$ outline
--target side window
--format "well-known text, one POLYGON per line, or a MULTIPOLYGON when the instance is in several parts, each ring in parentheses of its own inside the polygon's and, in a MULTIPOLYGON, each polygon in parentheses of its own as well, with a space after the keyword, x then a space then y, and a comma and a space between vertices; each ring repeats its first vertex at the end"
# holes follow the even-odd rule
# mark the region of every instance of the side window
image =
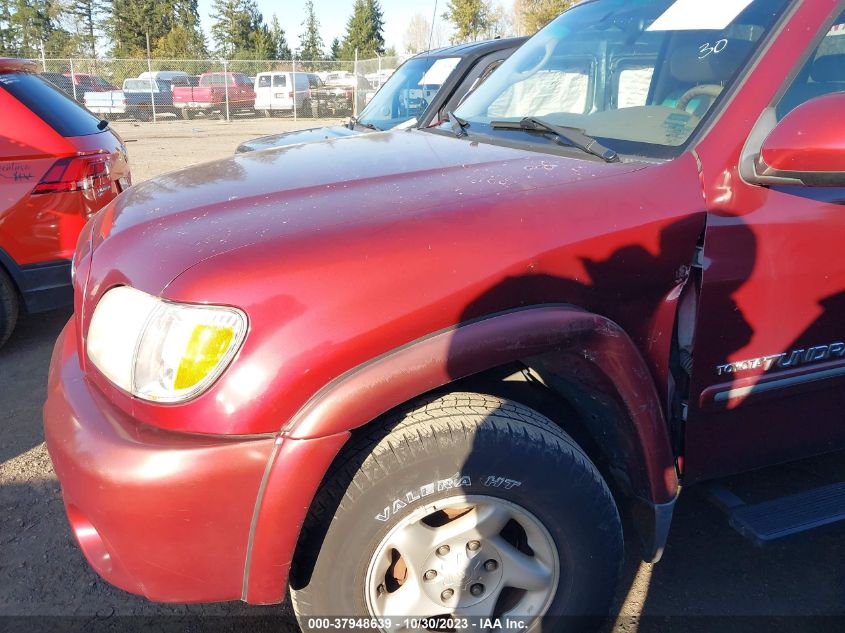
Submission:
POLYGON ((455 109, 474 91, 487 80, 487 79, 507 58, 514 50, 505 50, 493 53, 482 58, 472 67, 463 80, 461 84, 454 92, 447 102, 442 106, 439 113, 431 113, 442 119, 445 118, 447 112, 455 109))
POLYGON ((612 106, 620 109, 647 105, 651 85, 655 69, 655 60, 645 62, 634 60, 622 60, 615 65, 613 79, 612 106))
POLYGON ((845 92, 845 12, 838 18, 801 70, 777 106, 777 118, 781 119, 798 106, 814 98, 837 92, 845 92))

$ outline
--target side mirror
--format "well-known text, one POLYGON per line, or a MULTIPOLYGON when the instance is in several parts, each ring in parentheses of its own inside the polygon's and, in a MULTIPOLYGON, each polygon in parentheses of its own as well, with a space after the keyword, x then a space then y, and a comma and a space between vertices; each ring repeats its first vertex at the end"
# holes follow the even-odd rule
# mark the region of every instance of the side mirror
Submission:
POLYGON ((812 99, 797 107, 779 122, 762 144, 762 148, 755 162, 755 181, 760 184, 771 185, 793 185, 817 187, 845 187, 845 96, 845 91, 812 99))

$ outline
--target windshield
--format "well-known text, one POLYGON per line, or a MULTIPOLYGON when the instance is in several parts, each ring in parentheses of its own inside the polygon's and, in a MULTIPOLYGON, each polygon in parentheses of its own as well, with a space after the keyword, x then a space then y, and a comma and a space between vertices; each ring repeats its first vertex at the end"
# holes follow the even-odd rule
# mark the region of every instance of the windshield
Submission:
POLYGON ((469 137, 475 140, 507 140, 549 145, 559 141, 547 131, 494 125, 504 121, 514 123, 526 118, 540 118, 555 125, 577 128, 619 153, 665 159, 676 155, 712 110, 719 97, 735 80, 763 37, 772 27, 790 0, 728 0, 710 3, 699 0, 594 0, 582 3, 562 15, 520 48, 492 76, 457 109, 456 114, 469 123, 469 137))
POLYGON ((460 61, 458 57, 441 58, 425 56, 411 59, 397 69, 374 96, 358 118, 359 122, 365 125, 373 125, 380 129, 389 129, 413 119, 421 116, 441 87, 457 66, 460 61))

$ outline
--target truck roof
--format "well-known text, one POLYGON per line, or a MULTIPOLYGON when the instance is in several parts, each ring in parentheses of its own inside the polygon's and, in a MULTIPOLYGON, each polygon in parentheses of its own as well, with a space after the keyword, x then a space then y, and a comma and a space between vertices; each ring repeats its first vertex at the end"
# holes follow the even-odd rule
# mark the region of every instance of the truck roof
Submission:
POLYGON ((5 73, 16 72, 39 73, 39 66, 33 61, 28 59, 0 57, 0 72, 5 73))
POLYGON ((481 41, 455 45, 437 49, 427 52, 418 54, 416 57, 449 57, 473 55, 482 56, 486 54, 521 45, 528 40, 528 37, 513 37, 481 41))

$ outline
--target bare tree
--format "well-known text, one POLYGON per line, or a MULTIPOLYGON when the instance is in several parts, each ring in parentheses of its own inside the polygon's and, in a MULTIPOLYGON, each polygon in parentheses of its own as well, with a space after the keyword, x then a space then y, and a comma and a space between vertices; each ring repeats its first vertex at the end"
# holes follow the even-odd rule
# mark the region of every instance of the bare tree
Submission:
POLYGON ((501 2, 494 4, 493 0, 488 0, 487 21, 485 31, 485 35, 488 39, 509 37, 515 35, 514 20, 513 12, 505 8, 501 2))
POLYGON ((412 54, 416 54, 428 50, 431 33, 431 25, 428 19, 421 14, 417 14, 412 17, 404 34, 404 46, 407 53, 412 54))

